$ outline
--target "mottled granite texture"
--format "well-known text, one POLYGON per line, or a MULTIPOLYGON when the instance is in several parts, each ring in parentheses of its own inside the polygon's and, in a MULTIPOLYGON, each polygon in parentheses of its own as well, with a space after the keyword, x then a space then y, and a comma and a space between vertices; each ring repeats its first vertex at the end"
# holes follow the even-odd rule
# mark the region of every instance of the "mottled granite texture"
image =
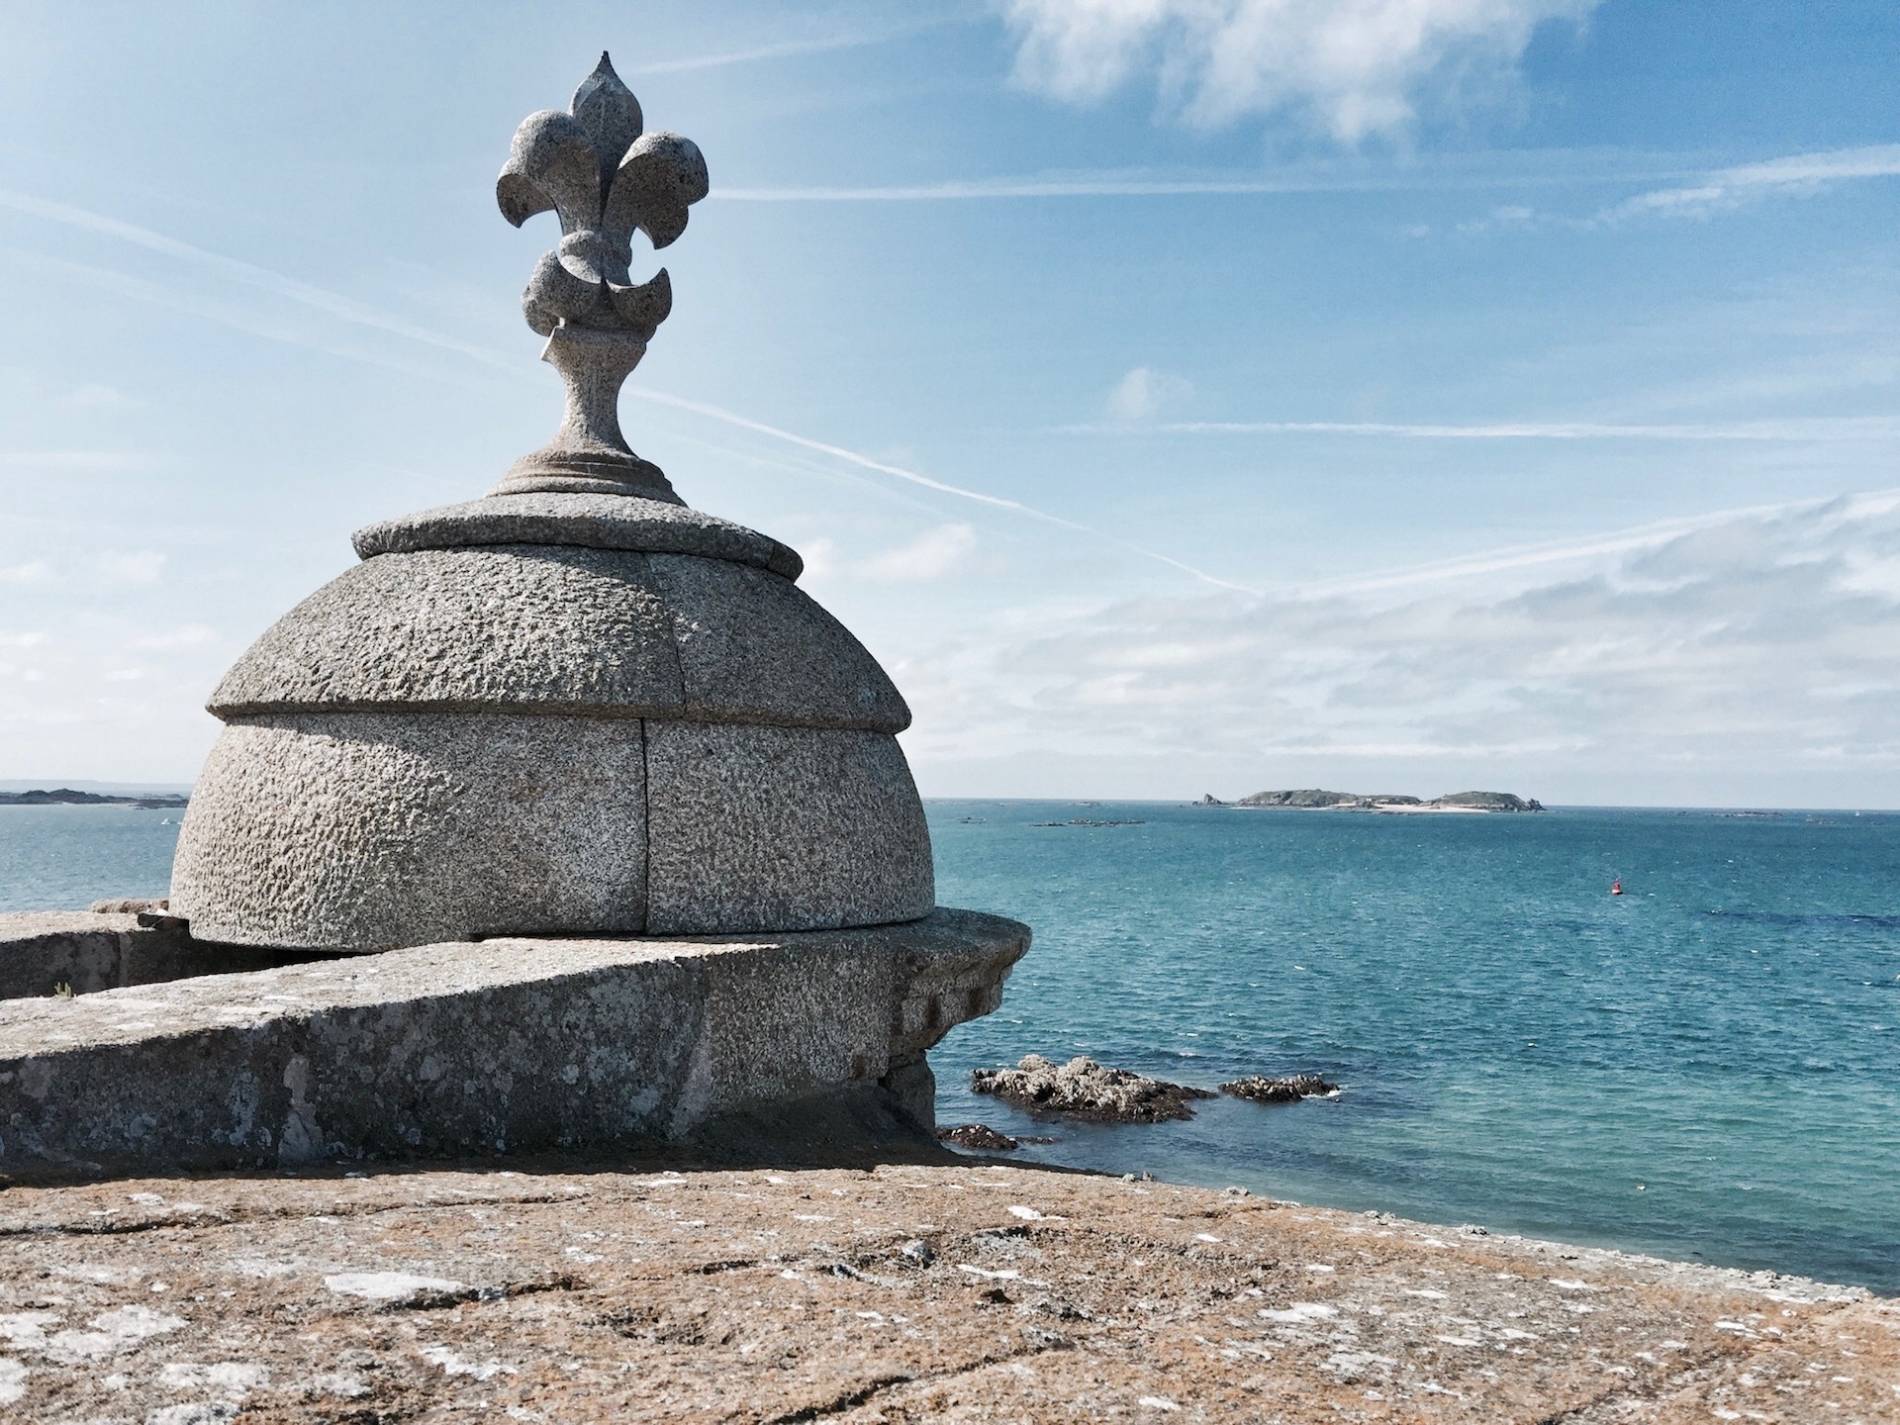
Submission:
POLYGON ((691 1139, 736 1115, 763 1114, 792 1126, 843 1094, 861 1109, 910 1114, 915 1135, 933 1128, 923 1053, 957 1023, 995 1008, 1009 969, 1029 945, 1028 928, 998 917, 942 909, 906 927, 709 940, 501 939, 429 946, 56 999, 0 1001, 0 1169, 10 1173, 100 1167, 210 1168, 403 1155, 489 1154, 691 1139))
POLYGON ((192 941, 176 920, 163 916, 75 911, 0 915, 0 1000, 45 998, 65 994, 80 995, 232 969, 227 953, 192 941))
POLYGON ((219 737, 193 794, 174 861, 171 902, 199 940, 289 948, 376 950, 473 935, 545 932, 636 935, 645 929, 647 852, 643 724, 638 720, 486 714, 392 713, 343 715, 281 714, 233 724, 219 737))
POLYGON ((700 933, 700 927, 738 928, 761 925, 814 929, 909 920, 927 914, 934 902, 934 875, 923 811, 896 740, 878 732, 656 721, 647 723, 648 827, 648 934, 700 933))
POLYGON ((632 716, 676 713, 683 705, 680 670, 669 618, 643 554, 550 546, 504 546, 386 555, 358 564, 295 606, 260 637, 227 674, 209 701, 210 711, 226 720, 262 713, 319 711, 463 711, 500 709, 632 716))
POLYGON ((788 579, 745 564, 679 555, 554 545, 509 545, 423 551, 372 558, 350 569, 285 614, 240 658, 215 691, 208 707, 222 719, 286 711, 508 711, 692 718, 698 720, 901 731, 910 724, 909 708, 873 657, 838 621, 788 579))
POLYGON ((934 904, 928 834, 896 733, 910 722, 907 704, 862 644, 787 578, 748 562, 588 546, 508 544, 378 554, 340 576, 280 619, 243 655, 212 696, 211 709, 229 724, 199 779, 175 860, 172 899, 203 939, 294 949, 363 951, 504 932, 635 934, 822 928, 915 919, 934 904))
POLYGON ((637 495, 663 501, 678 499, 659 467, 632 454, 618 424, 618 391, 673 306, 672 281, 664 268, 642 283, 630 271, 632 234, 639 231, 656 250, 673 242, 687 226, 689 207, 708 195, 708 169, 696 144, 674 133, 645 131, 642 110, 603 52, 598 66, 579 85, 566 112, 546 108, 529 115, 517 128, 495 191, 500 212, 516 227, 543 211, 557 215, 562 239, 535 264, 521 302, 530 329, 548 339, 542 357, 560 373, 566 388, 565 416, 552 444, 515 462, 497 493, 593 491, 637 495))
POLYGON ((11 1389, 0 1415, 21 1425, 93 1421, 325 1425, 453 1421, 1030 1425, 1113 1422, 1272 1425, 1877 1425, 1900 1412, 1900 1303, 1791 1278, 1726 1271, 1206 1190, 972 1162, 918 1161, 805 1168, 782 1161, 708 1171, 685 1159, 564 1159, 506 1173, 405 1164, 365 1172, 173 1176, 0 1193, 0 1385, 11 1389))
POLYGON ((789 546, 739 524, 685 506, 630 496, 544 492, 490 497, 379 521, 356 532, 352 543, 362 559, 382 554, 500 544, 542 544, 684 554, 753 565, 795 581, 803 571, 802 558, 789 546))
POLYGON ((648 563, 672 619, 685 698, 683 717, 697 721, 766 723, 780 726, 866 729, 896 734, 911 725, 910 708, 880 666, 842 624, 785 578, 740 564, 675 555, 653 554, 648 563))

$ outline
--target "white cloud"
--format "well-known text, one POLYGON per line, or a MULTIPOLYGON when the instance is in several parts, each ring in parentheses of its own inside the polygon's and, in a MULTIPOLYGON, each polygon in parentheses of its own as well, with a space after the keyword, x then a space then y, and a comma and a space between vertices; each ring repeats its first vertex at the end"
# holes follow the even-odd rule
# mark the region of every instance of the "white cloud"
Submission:
POLYGON ((31 561, 21 564, 9 566, 0 566, 0 584, 23 584, 40 582, 46 578, 50 571, 49 566, 43 561, 31 561))
POLYGON ((216 631, 203 624, 187 624, 172 629, 141 636, 134 640, 134 646, 142 650, 171 651, 200 646, 214 642, 217 636, 216 631))
POLYGON ((949 523, 927 530, 905 543, 865 562, 861 571, 869 578, 888 581, 926 581, 944 577, 962 565, 975 550, 977 541, 973 527, 960 523, 949 523))
POLYGON ((627 72, 638 76, 693 71, 876 46, 956 23, 954 18, 942 17, 890 29, 849 32, 763 43, 744 48, 707 55, 649 62, 635 66, 627 72))
POLYGON ((1280 110, 1292 110, 1343 144, 1402 133, 1412 125, 1427 94, 1470 93, 1486 79, 1510 76, 1537 26, 1551 19, 1582 20, 1599 0, 1006 0, 1005 16, 1018 41, 1017 78, 1027 86, 1073 103, 1099 101, 1143 72, 1154 72, 1165 108, 1192 123, 1214 127, 1280 110))
MULTIPOLYGON (((1539 421, 1452 423, 1346 422, 1326 421, 1178 421, 1153 424, 1150 428, 1156 434, 1244 436, 1309 435, 1457 441, 1535 440, 1552 441, 1591 441, 1602 440, 1779 442, 1883 441, 1900 437, 1900 420, 1882 416, 1791 418, 1751 421, 1659 423, 1626 423, 1539 421)), ((1119 426, 1083 423, 1057 428, 1066 433, 1092 435, 1122 433, 1119 426)))
POLYGON ((115 583, 132 584, 155 584, 162 576, 167 556, 157 551, 135 551, 129 552, 109 551, 96 556, 96 569, 107 579, 115 583))
POLYGON ((1129 370, 1110 392, 1107 402, 1108 415, 1117 422, 1133 423, 1153 420, 1167 408, 1177 406, 1192 395, 1193 385, 1184 378, 1161 372, 1146 366, 1139 366, 1129 370))
POLYGON ((1442 791, 1488 771, 1531 794, 1704 768, 1717 800, 1748 801, 1750 789, 1817 760, 1866 768, 1900 788, 1900 668, 1890 656, 1900 636, 1900 490, 1735 511, 1660 526, 1471 557, 1254 598, 1226 595, 1132 600, 973 627, 907 661, 904 689, 918 715, 907 745, 929 783, 936 769, 1016 757, 1017 767, 1074 757, 1100 768, 1222 766, 1234 768, 1232 792, 1254 790, 1291 766, 1367 791, 1389 774, 1405 783, 1389 790, 1442 791))
POLYGON ((26 632, 0 632, 0 648, 24 649, 42 646, 47 642, 47 634, 38 631, 26 632))
POLYGON ((799 550, 804 566, 799 581, 808 589, 815 583, 827 582, 838 573, 840 563, 836 541, 825 535, 800 542, 799 550))
POLYGON ((98 383, 88 383, 77 387, 65 395, 63 403, 76 409, 93 411, 120 408, 136 404, 132 399, 116 387, 98 383))
POLYGON ((1900 144, 1887 144, 1793 155, 1715 171, 1693 185, 1647 191, 1598 212, 1596 223, 1616 223, 1646 216, 1704 218, 1770 197, 1811 195, 1843 182, 1900 176, 1900 144))
POLYGON ((1516 204, 1497 206, 1484 216, 1457 225, 1457 232, 1467 235, 1556 228, 1583 231, 1618 226, 1648 218, 1704 220, 1775 198, 1814 196, 1845 183, 1900 176, 1900 144, 1884 144, 1784 156, 1700 173, 1689 183, 1643 191, 1584 216, 1567 215, 1516 204))
POLYGON ((111 473, 143 470, 154 464, 151 456, 138 452, 87 450, 44 450, 40 451, 0 451, 0 471, 111 473))

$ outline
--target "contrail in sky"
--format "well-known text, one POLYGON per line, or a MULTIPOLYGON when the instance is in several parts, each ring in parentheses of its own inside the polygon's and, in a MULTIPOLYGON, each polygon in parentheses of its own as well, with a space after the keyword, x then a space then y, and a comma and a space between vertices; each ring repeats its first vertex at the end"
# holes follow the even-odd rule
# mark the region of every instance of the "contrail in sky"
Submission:
MULTIPOLYGON (((485 365, 519 375, 520 359, 402 320, 350 298, 265 267, 221 254, 146 228, 89 210, 0 188, 0 207, 115 239, 206 269, 232 281, 266 290, 343 322, 370 328, 468 357, 485 365)), ((1167 566, 1215 586, 1243 593, 1259 593, 1257 589, 1229 581, 1149 548, 1014 499, 969 489, 713 406, 640 388, 629 388, 635 397, 779 440, 899 480, 1078 533, 1167 566)), ((257 331, 257 335, 279 340, 296 340, 280 333, 257 331)), ((351 357, 351 353, 325 347, 330 354, 351 357)))
POLYGON ((890 29, 788 40, 714 54, 656 61, 633 66, 626 72, 637 75, 651 75, 703 70, 777 59, 871 47, 904 39, 932 30, 970 22, 967 16, 944 16, 890 29))
POLYGON ((966 488, 829 443, 818 441, 723 409, 640 387, 629 387, 627 394, 656 404, 679 409, 777 439, 912 484, 1007 511, 1091 537, 1171 567, 1210 584, 1236 592, 1259 594, 1260 589, 1230 581, 1161 553, 1084 524, 1036 508, 1017 500, 966 488))
POLYGON ((1888 417, 1847 417, 1839 418, 1793 418, 1752 422, 1678 423, 1502 422, 1457 424, 1449 423, 1334 422, 1320 421, 1213 421, 1130 423, 1083 423, 1056 427, 1057 433, 1127 437, 1149 433, 1167 435, 1311 435, 1459 441, 1536 440, 1559 441, 1623 440, 1691 441, 1784 441, 1882 439, 1900 433, 1900 423, 1888 417))
POLYGON ((1573 540, 1514 546, 1379 572, 1348 576, 1336 580, 1307 583, 1275 592, 1302 597, 1365 593, 1506 572, 1657 547, 1688 534, 1740 520, 1766 518, 1821 509, 1838 503, 1845 514, 1860 516, 1887 513, 1900 508, 1900 486, 1862 492, 1727 509, 1644 524, 1573 540))

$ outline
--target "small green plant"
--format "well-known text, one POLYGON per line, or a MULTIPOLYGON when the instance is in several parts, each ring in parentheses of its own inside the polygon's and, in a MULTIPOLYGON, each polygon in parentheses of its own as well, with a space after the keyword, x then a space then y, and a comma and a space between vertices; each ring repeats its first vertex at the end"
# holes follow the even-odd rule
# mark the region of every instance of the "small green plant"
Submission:
POLYGON ((75 995, 70 982, 57 982, 53 991, 53 997, 61 999, 71 999, 75 995))

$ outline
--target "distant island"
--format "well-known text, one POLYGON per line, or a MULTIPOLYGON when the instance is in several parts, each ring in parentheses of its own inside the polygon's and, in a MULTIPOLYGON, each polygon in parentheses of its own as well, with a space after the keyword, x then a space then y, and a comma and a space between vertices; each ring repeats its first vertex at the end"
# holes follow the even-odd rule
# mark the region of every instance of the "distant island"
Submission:
POLYGON ((167 793, 136 795, 101 794, 62 787, 51 789, 37 789, 18 792, 0 791, 0 806, 16 805, 31 806, 70 805, 123 805, 146 809, 171 809, 187 807, 188 798, 182 795, 167 793))
POLYGON ((1469 791, 1450 794, 1427 800, 1415 796, 1396 794, 1359 794, 1317 789, 1261 791, 1229 803, 1206 793, 1195 805, 1210 807, 1271 808, 1398 813, 1509 813, 1540 812, 1545 809, 1539 801, 1503 792, 1469 791))

